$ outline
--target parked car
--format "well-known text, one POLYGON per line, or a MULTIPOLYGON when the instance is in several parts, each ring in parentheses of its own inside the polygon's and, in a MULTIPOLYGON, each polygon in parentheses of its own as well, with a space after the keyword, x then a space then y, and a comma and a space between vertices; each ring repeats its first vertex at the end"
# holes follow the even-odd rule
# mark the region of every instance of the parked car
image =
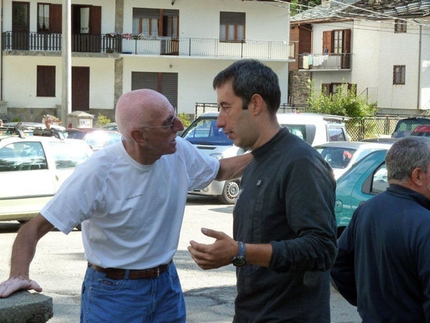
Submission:
MULTIPOLYGON (((181 137, 187 140, 203 152, 217 159, 235 156, 245 153, 243 149, 236 146, 233 143, 224 133, 222 128, 217 128, 216 121, 218 114, 217 112, 208 112, 201 115, 195 120, 191 124, 181 135, 181 137)), ((233 204, 238 196, 239 192, 240 179, 233 179, 226 181, 212 181, 210 185, 202 189, 198 190, 189 191, 190 194, 213 196, 216 196, 222 203, 229 204, 233 204)))
POLYGON ((411 135, 412 131, 418 126, 423 125, 430 125, 430 119, 428 118, 416 117, 411 117, 409 118, 402 119, 397 122, 397 123, 393 133, 392 134, 392 138, 399 138, 411 135))
POLYGON ((66 130, 67 136, 65 137, 72 139, 79 139, 84 141, 95 151, 96 151, 108 145, 121 141, 122 137, 120 133, 116 131, 112 130, 96 128, 68 128, 66 130))
POLYGON ((118 129, 117 124, 114 122, 113 122, 102 126, 103 129, 113 130, 117 131, 118 129))
POLYGON ((332 168, 336 179, 348 171, 354 164, 373 151, 382 149, 387 150, 391 147, 391 143, 367 142, 354 141, 349 142, 343 141, 345 142, 329 142, 324 144, 318 145, 314 147, 324 158, 328 162, 332 168))
POLYGON ((430 122, 428 125, 424 125, 418 126, 412 131, 411 135, 414 136, 419 136, 430 137, 430 122))
POLYGON ((345 127, 344 121, 345 117, 311 113, 277 113, 277 119, 281 126, 286 127, 294 134, 301 138, 313 146, 314 146, 328 142, 337 141, 349 141, 350 139, 345 127))
POLYGON ((1 135, 0 141, 0 221, 9 221, 13 220, 24 222, 37 215, 42 208, 55 194, 61 185, 72 173, 77 166, 87 160, 92 154, 91 148, 83 141, 70 139, 62 140, 54 137, 34 136, 1 135))
POLYGON ((387 174, 385 163, 385 159, 388 149, 382 149, 370 153, 353 166, 353 167, 337 180, 336 194, 335 211, 339 237, 345 228, 349 223, 355 210, 358 206, 377 194, 383 192, 388 187, 387 174))

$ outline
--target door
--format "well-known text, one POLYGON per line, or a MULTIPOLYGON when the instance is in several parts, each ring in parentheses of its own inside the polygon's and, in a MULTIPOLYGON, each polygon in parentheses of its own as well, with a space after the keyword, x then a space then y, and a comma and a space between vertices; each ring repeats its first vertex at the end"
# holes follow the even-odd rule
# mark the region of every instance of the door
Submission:
POLYGON ((29 50, 29 2, 12 2, 12 48, 18 50, 29 50))
POLYGON ((72 67, 72 111, 89 111, 89 107, 90 73, 90 67, 72 67))
POLYGON ((72 50, 76 52, 101 52, 101 6, 90 6, 72 5, 72 50))

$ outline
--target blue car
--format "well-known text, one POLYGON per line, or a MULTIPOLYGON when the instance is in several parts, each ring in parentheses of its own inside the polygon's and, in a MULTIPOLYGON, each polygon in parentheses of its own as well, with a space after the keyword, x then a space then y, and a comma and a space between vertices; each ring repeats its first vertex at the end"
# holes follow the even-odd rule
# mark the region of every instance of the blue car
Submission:
POLYGON ((371 153, 365 157, 356 164, 347 172, 340 177, 337 181, 335 209, 336 218, 338 229, 337 233, 339 237, 350 221, 355 210, 358 206, 374 196, 384 191, 388 187, 387 174, 385 163, 385 157, 387 153, 388 149, 383 149, 371 153))

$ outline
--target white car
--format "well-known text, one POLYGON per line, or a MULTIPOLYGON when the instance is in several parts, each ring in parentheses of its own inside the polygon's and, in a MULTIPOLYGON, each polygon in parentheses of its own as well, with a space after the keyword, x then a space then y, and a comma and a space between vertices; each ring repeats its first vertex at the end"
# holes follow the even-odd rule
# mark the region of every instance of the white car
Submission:
POLYGON ((53 137, 33 136, 26 136, 11 135, 0 135, 0 221, 8 221, 15 220, 23 223, 37 215, 42 208, 55 194, 61 185, 73 172, 76 166, 86 161, 93 153, 91 149, 84 141, 69 139, 64 140, 53 137))
POLYGON ((349 170, 353 165, 373 151, 382 150, 387 150, 391 147, 392 143, 352 141, 350 142, 331 142, 315 146, 314 148, 318 151, 331 166, 336 180, 349 170))
POLYGON ((314 113, 278 113, 277 118, 280 125, 289 129, 292 134, 294 134, 307 142, 313 146, 327 142, 340 141, 348 141, 350 138, 345 127, 344 120, 347 117, 320 114, 314 113))

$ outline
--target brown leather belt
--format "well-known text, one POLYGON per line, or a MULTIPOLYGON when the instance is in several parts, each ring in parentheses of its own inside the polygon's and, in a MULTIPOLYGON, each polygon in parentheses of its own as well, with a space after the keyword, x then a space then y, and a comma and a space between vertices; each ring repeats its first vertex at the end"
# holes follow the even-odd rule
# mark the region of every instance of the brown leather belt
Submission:
POLYGON ((153 279, 159 277, 159 275, 167 271, 170 264, 165 265, 161 265, 157 267, 141 270, 131 270, 111 268, 105 268, 89 263, 89 266, 96 271, 106 274, 106 278, 116 280, 127 279, 125 278, 132 279, 153 279))

